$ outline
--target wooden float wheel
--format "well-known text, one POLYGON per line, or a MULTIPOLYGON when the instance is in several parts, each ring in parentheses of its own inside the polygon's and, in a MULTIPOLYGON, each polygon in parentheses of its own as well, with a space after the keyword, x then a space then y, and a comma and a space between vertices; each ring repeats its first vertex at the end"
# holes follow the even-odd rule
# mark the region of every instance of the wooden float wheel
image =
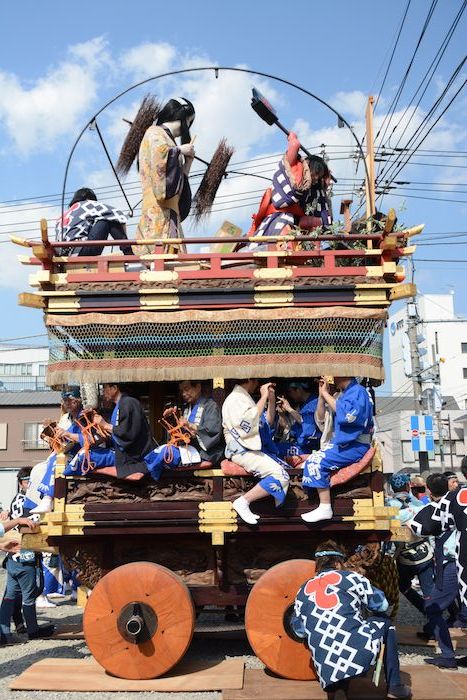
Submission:
POLYGON ((247 601, 245 613, 245 627, 250 644, 258 658, 273 672, 285 678, 296 680, 314 680, 318 677, 312 664, 310 651, 305 641, 296 636, 290 624, 297 592, 306 581, 315 575, 315 562, 311 560, 295 559, 278 563, 260 577, 253 587, 247 601))
POLYGON ((103 577, 93 590, 85 608, 83 623, 85 640, 96 661, 109 673, 124 679, 149 679, 161 676, 178 663, 186 652, 193 636, 195 621, 195 611, 189 590, 178 576, 165 567, 150 562, 136 562, 120 566, 103 577))

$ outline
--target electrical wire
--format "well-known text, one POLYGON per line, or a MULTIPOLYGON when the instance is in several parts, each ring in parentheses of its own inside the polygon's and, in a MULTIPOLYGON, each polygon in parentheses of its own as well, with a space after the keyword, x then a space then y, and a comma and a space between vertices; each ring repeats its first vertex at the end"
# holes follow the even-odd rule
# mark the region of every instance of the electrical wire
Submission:
POLYGON ((381 143, 383 143, 390 123, 394 115, 398 103, 413 65, 414 61, 424 37, 436 7, 438 0, 432 0, 431 4, 421 31, 407 68, 404 74, 388 111, 384 119, 382 124, 375 137, 375 141, 377 140, 384 127, 384 132, 381 138, 381 143))
POLYGON ((399 136, 397 142, 393 148, 396 148, 401 143, 402 139, 414 117, 417 110, 440 63, 464 12, 467 5, 467 0, 463 0, 462 4, 430 65, 422 79, 416 91, 408 101, 408 105, 404 111, 398 123, 394 127, 389 137, 389 141, 400 123, 404 120, 409 108, 412 109, 412 113, 404 127, 403 131, 399 136), (412 107, 414 101, 422 87, 426 79, 427 81, 425 87, 414 107, 412 107))
POLYGON ((408 147, 416 138, 420 137, 417 143, 404 159, 403 163, 399 159, 394 163, 390 163, 387 168, 384 167, 379 178, 380 180, 386 173, 386 179, 394 180, 405 166, 411 159, 418 149, 441 119, 453 103, 465 86, 467 80, 464 81, 455 93, 441 113, 424 134, 421 134, 436 110, 444 98, 462 69, 467 60, 467 56, 464 57, 455 69, 441 94, 435 102, 420 125, 418 129, 407 142, 406 147, 408 147), (391 170, 395 169, 400 163, 400 167, 396 171, 391 173, 391 170))

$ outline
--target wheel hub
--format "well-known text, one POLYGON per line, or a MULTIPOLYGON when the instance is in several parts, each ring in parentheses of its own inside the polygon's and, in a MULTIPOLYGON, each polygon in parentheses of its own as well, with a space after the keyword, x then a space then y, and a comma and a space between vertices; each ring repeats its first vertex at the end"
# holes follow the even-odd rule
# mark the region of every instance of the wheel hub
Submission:
POLYGON ((117 626, 120 633, 125 640, 133 644, 140 644, 145 642, 152 638, 157 628, 158 621, 157 616, 153 609, 148 605, 144 603, 135 601, 124 606, 120 612, 117 622, 117 626))

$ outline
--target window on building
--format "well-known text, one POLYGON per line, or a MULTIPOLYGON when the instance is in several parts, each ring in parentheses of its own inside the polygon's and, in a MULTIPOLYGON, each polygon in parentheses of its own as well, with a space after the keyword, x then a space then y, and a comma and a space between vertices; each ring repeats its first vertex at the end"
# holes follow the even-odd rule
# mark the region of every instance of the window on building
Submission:
POLYGON ((461 345, 461 352, 463 353, 467 353, 467 342, 462 342, 461 345))
POLYGON ((7 423, 0 423, 0 450, 6 450, 7 448, 7 423))
POLYGON ((39 364, 39 375, 40 377, 44 377, 46 375, 47 365, 48 364, 39 364))
POLYGON ((40 439, 40 434, 43 429, 43 425, 40 423, 24 423, 24 430, 23 449, 27 450, 48 449, 47 443, 40 439))
POLYGON ((463 368, 463 378, 466 379, 467 379, 467 368, 463 368))
POLYGON ((0 375, 7 376, 32 376, 32 370, 33 366, 32 363, 2 363, 0 366, 0 375))

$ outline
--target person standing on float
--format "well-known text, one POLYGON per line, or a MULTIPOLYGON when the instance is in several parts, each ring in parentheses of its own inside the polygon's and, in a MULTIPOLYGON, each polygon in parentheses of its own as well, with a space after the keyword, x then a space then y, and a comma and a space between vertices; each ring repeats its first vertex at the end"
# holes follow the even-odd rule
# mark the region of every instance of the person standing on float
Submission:
MULTIPOLYGON (((181 223, 189 214, 192 199, 188 177, 195 153, 194 147, 190 136, 190 129, 195 117, 195 111, 191 102, 183 98, 171 99, 158 113, 155 123, 146 130, 139 149, 139 170, 143 194, 141 219, 137 226, 136 239, 179 238, 183 236, 181 223), (175 138, 180 138, 181 144, 177 145, 175 138)), ((168 246, 168 252, 181 251, 181 246, 168 246)), ((155 246, 146 246, 140 250, 149 253, 153 252, 155 246)))

